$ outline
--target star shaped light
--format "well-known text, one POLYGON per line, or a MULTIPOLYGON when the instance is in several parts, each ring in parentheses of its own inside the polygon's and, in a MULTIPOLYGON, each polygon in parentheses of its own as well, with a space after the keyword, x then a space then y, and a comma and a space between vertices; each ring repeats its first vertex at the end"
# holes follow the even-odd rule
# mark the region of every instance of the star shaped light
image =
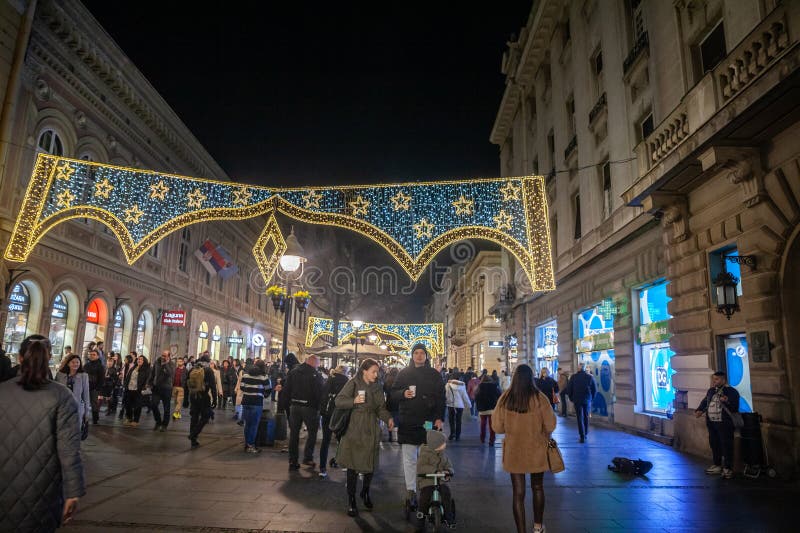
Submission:
POLYGON ((61 166, 56 168, 57 172, 56 178, 60 180, 64 180, 68 181, 71 177, 75 170, 68 162, 64 162, 61 166))
POLYGON ((108 178, 104 178, 103 181, 99 182, 95 184, 94 193, 94 197, 102 197, 108 199, 110 192, 115 188, 111 184, 108 178))
POLYGON ((515 185, 509 180, 504 186, 499 189, 499 191, 503 197, 503 201, 519 200, 520 187, 515 185))
POLYGON ((505 212, 505 210, 500 210, 499 214, 493 218, 495 222, 497 229, 501 230, 505 229, 510 230, 512 226, 513 218, 512 216, 505 212))
POLYGON ((124 222, 131 222, 137 224, 139 223, 139 220, 144 213, 138 206, 138 204, 134 204, 134 205, 124 210, 125 215, 124 222))
POLYGON ((158 181, 160 182, 150 185, 150 199, 158 199, 164 201, 167 194, 169 193, 170 189, 164 182, 163 180, 158 181))
POLYGON ((62 205, 66 208, 71 208, 71 203, 75 200, 76 196, 68 189, 63 191, 57 195, 58 203, 57 201, 57 206, 62 206, 62 205))
POLYGON ((452 202, 452 204, 456 210, 456 215, 463 216, 470 216, 474 214, 474 200, 465 198, 462 194, 457 201, 452 202))
POLYGON ((318 192, 314 190, 309 190, 302 198, 304 203, 304 207, 307 209, 315 208, 320 209, 320 201, 324 196, 318 192))
POLYGON ((247 206, 253 194, 244 185, 243 187, 233 190, 234 199, 233 202, 234 205, 238 205, 247 206))
POLYGON ((424 217, 419 223, 413 225, 413 229, 415 230, 417 239, 427 238, 431 240, 435 226, 424 217))
POLYGON ((365 216, 368 214, 368 210, 370 205, 370 202, 366 200, 359 194, 355 201, 349 202, 349 206, 353 209, 353 216, 359 216, 357 215, 365 216))
POLYGON ((398 191, 396 195, 390 198, 393 204, 394 210, 396 212, 402 210, 409 210, 410 206, 411 197, 402 191, 398 191))
POLYGON ((201 191, 198 187, 194 191, 190 192, 187 196, 188 201, 187 203, 187 207, 192 208, 201 208, 203 203, 207 198, 201 191))

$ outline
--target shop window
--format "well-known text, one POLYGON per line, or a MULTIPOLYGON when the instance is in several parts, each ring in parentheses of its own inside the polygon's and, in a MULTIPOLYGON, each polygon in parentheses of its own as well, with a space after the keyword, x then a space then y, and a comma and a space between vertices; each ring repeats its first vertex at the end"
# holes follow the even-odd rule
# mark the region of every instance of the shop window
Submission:
POLYGON ((674 409, 675 390, 672 385, 672 377, 675 373, 671 366, 671 360, 674 354, 669 345, 670 336, 668 322, 671 317, 667 310, 670 299, 667 293, 667 281, 662 281, 637 290, 638 314, 638 367, 637 376, 642 397, 641 407, 645 412, 670 416, 674 409))
POLYGON ((141 313, 137 322, 137 326, 136 347, 138 354, 146 356, 151 361, 151 349, 153 329, 153 316, 151 312, 146 310, 141 313))
POLYGON ((53 356, 58 356, 58 361, 63 354, 69 313, 69 305, 65 294, 59 293, 53 300, 51 315, 49 338, 51 343, 53 356))
POLYGON ((711 70, 725 58, 726 54, 725 34, 722 21, 699 43, 699 54, 701 75, 711 70))
POLYGON ((596 306, 583 310, 575 315, 575 348, 578 358, 578 363, 584 364, 588 372, 594 376, 597 384, 597 392, 592 403, 592 412, 600 416, 609 416, 613 411, 613 404, 615 400, 615 388, 614 384, 615 368, 614 339, 614 317, 616 310, 611 300, 606 300, 596 306))
POLYGON ((52 129, 46 129, 40 134, 37 146, 37 152, 44 153, 56 156, 61 156, 64 154, 63 145, 59 135, 52 129))
POLYGON ((611 170, 610 162, 606 160, 601 167, 603 198, 603 219, 607 219, 611 214, 613 208, 612 189, 611 170))
POLYGON ((89 342, 95 342, 104 341, 109 318, 108 307, 105 301, 101 298, 94 298, 88 305, 85 319, 86 321, 83 345, 81 349, 85 348, 89 342))
MULTIPOLYGON (((713 252, 709 254, 709 270, 711 277, 711 286, 714 287, 714 281, 720 273, 727 272, 733 275, 737 280, 737 296, 741 297, 743 293, 741 275, 741 268, 739 264, 734 262, 728 261, 726 257, 734 257, 738 256, 738 249, 734 246, 730 246, 713 252)), ((717 301, 716 291, 712 289, 711 293, 712 303, 716 305, 717 301)))
POLYGON ((753 405, 749 359, 749 347, 745 333, 737 333, 718 337, 718 351, 721 355, 719 365, 726 372, 728 384, 740 393, 739 412, 748 413, 753 412, 753 405))
POLYGON ((221 330, 220 326, 215 326, 211 336, 211 341, 209 350, 212 359, 219 360, 220 352, 221 330))
POLYGON ((207 323, 204 320, 200 325, 198 329, 197 354, 198 356, 203 352, 208 349, 208 338, 209 336, 207 323))
POLYGON ((535 328, 534 334, 536 365, 537 374, 543 368, 548 368, 552 377, 556 378, 558 366, 558 345, 557 324, 556 320, 552 320, 535 328))
POLYGON ((3 340, 3 347, 9 353, 16 353, 22 340, 28 335, 28 325, 31 302, 30 293, 23 283, 17 283, 13 287, 9 295, 7 309, 8 313, 3 340))

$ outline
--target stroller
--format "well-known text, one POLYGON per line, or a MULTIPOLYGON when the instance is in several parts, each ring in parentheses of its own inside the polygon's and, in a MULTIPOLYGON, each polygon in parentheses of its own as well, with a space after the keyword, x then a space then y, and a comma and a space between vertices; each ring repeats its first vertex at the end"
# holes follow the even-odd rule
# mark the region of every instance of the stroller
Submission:
POLYGON ((424 532, 427 523, 433 524, 434 529, 434 533, 440 533, 451 529, 455 529, 455 502, 452 501, 453 516, 449 525, 445 520, 445 509, 440 488, 441 479, 449 479, 450 475, 446 473, 434 473, 432 474, 420 474, 419 477, 425 477, 434 479, 433 491, 430 499, 430 503, 427 510, 417 508, 416 516, 418 520, 422 520, 422 527, 424 532))

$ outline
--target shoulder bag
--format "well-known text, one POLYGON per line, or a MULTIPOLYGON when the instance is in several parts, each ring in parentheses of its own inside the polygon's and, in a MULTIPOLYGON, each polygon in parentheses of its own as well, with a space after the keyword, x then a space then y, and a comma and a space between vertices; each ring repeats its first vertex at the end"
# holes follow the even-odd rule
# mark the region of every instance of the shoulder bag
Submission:
MULTIPOLYGON (((339 441, 342 439, 348 429, 352 408, 341 408, 335 407, 332 412, 329 424, 329 428, 334 434, 339 441)), ((352 386, 355 392, 355 385, 352 386)))
POLYGON ((720 401, 720 404, 724 412, 728 414, 732 421, 733 425, 736 430, 740 430, 744 427, 744 422, 741 413, 737 412, 732 412, 725 406, 720 401))
POLYGON ((89 425, 86 419, 84 418, 81 423, 81 435, 80 437, 82 441, 87 439, 86 438, 88 437, 89 429, 89 425))
POLYGON ((558 473, 565 470, 565 466, 562 455, 556 441, 552 438, 548 440, 547 447, 547 457, 549 470, 553 473, 558 473))

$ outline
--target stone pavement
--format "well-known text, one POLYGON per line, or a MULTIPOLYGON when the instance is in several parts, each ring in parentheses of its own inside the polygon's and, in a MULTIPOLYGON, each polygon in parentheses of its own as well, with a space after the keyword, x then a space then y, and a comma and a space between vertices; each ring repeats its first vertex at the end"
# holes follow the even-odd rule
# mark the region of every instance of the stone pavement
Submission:
MULTIPOLYGON (((257 456, 243 454, 241 428, 231 420, 231 411, 217 411, 216 421, 205 427, 198 450, 189 450, 188 417, 171 424, 166 434, 152 431, 152 418, 145 414, 139 428, 126 428, 111 417, 103 417, 84 445, 88 489, 73 524, 63 529, 67 532, 140 532, 165 531, 186 532, 261 531, 295 532, 413 531, 400 510, 404 489, 399 445, 383 442, 380 468, 373 483, 374 512, 362 511, 356 520, 345 516, 344 472, 331 469, 329 479, 318 479, 316 472, 304 467, 299 472, 289 473, 287 455, 269 447, 257 456)), ((555 437, 559 442, 568 469, 562 473, 545 475, 546 499, 545 523, 548 532, 655 531, 664 532, 711 531, 796 531, 798 484, 764 478, 725 480, 702 473, 708 461, 681 453, 644 438, 609 429, 593 428, 586 444, 579 444, 573 419, 560 418, 555 437), (655 463, 647 478, 625 478, 606 469, 613 456, 640 457, 655 463)), ((514 532, 509 475, 503 472, 501 438, 495 448, 479 445, 476 422, 466 417, 461 440, 447 446, 457 472, 450 485, 457 505, 458 531, 514 532)), ((527 497, 528 531, 532 528, 531 494, 527 497)))

